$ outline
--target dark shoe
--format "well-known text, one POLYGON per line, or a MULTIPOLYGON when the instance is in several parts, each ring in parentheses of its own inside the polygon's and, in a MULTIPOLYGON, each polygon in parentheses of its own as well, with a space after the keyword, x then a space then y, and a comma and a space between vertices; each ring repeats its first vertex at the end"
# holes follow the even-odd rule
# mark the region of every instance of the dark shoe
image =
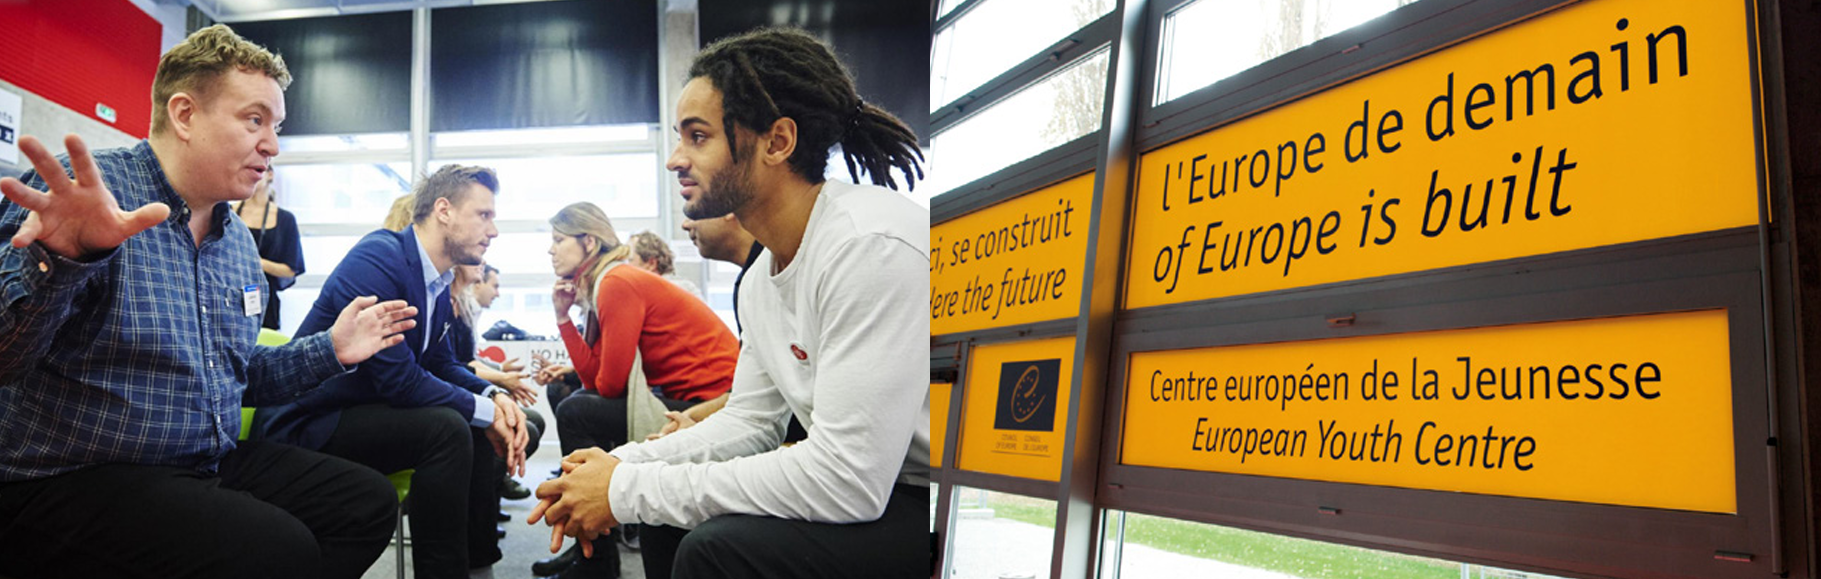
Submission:
POLYGON ((555 556, 536 561, 531 568, 533 575, 537 577, 546 577, 555 575, 565 570, 574 564, 577 560, 582 558, 579 545, 573 543, 568 549, 555 556))
POLYGON ((504 511, 500 511, 496 517, 498 522, 508 522, 512 520, 512 516, 504 511))
POLYGON ((507 534, 506 528, 503 526, 496 525, 496 539, 504 539, 507 534))
POLYGON ((500 484, 500 492, 502 497, 509 500, 519 500, 527 498, 531 496, 531 490, 526 487, 510 476, 505 476, 500 484))
POLYGON ((612 541, 601 541, 596 544, 605 544, 607 549, 611 554, 600 551, 598 546, 593 558, 578 557, 578 561, 557 575, 555 579, 620 579, 621 575, 619 553, 612 541))

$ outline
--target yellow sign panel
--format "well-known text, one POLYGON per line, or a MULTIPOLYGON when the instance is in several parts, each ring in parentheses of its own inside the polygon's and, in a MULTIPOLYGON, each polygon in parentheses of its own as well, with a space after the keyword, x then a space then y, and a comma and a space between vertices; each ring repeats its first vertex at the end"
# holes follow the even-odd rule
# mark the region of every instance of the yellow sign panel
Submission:
POLYGON ((930 421, 931 467, 936 468, 942 468, 944 446, 947 435, 948 413, 952 384, 948 383, 932 383, 930 394, 930 421))
POLYGON ((1732 391, 1726 312, 1705 311, 1299 342, 1136 353, 1129 357, 1122 464, 1592 503, 1725 513, 1736 512, 1732 418, 1732 391))
POLYGON ((931 227, 930 263, 932 336, 1074 317, 1079 313, 1094 176, 1090 173, 931 227))
POLYGON ((1051 481, 1059 481, 1068 422, 1067 415, 1075 340, 1071 337, 975 347, 969 357, 958 467, 964 470, 1051 481))
POLYGON ((1746 5, 1734 2, 1665 2, 1649 0, 1584 1, 1141 156, 1126 283, 1127 308, 1138 308, 1330 283, 1724 229, 1756 224, 1758 185, 1746 5))

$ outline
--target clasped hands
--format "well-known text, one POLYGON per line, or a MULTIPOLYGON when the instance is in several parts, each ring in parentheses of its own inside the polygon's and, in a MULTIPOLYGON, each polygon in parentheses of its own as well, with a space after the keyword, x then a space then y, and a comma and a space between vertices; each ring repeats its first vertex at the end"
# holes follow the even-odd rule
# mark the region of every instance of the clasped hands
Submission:
POLYGON ((591 558, 593 553, 592 541, 619 524, 612 514, 608 491, 614 471, 622 461, 597 447, 575 451, 563 459, 561 466, 563 475, 540 485, 535 492, 539 502, 533 509, 526 524, 533 524, 542 519, 552 528, 550 551, 556 554, 561 548, 564 536, 576 537, 585 557, 591 558))

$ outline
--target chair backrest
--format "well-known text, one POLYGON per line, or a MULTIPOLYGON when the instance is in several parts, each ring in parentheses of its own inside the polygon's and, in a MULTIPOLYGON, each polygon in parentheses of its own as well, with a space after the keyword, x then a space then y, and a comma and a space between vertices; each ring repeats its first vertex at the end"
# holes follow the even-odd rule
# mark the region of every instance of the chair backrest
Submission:
POLYGON ((248 440, 251 431, 255 408, 249 407, 241 407, 241 413, 242 421, 240 425, 239 435, 237 440, 242 441, 248 440))
MULTIPOLYGON (((255 343, 261 346, 281 346, 289 343, 291 338, 275 330, 262 328, 255 343)), ((241 411, 242 417, 238 440, 244 441, 248 439, 252 428, 252 423, 255 409, 250 407, 242 407, 241 411)))
POLYGON ((262 328, 256 341, 257 345, 268 346, 279 346, 287 344, 291 341, 291 337, 285 335, 275 330, 267 328, 262 328))

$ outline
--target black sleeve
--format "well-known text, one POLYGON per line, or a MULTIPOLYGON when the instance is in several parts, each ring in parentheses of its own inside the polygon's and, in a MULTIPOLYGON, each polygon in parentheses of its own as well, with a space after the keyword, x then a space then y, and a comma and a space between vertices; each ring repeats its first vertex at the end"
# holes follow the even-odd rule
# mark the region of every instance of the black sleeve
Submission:
MULTIPOLYGON (((275 229, 266 233, 277 236, 267 247, 262 247, 262 257, 288 266, 299 276, 305 273, 304 260, 299 231, 295 217, 291 212, 280 208, 278 212, 278 223, 275 229)), ((295 282, 295 277, 284 278, 274 277, 274 292, 290 288, 295 282)))

